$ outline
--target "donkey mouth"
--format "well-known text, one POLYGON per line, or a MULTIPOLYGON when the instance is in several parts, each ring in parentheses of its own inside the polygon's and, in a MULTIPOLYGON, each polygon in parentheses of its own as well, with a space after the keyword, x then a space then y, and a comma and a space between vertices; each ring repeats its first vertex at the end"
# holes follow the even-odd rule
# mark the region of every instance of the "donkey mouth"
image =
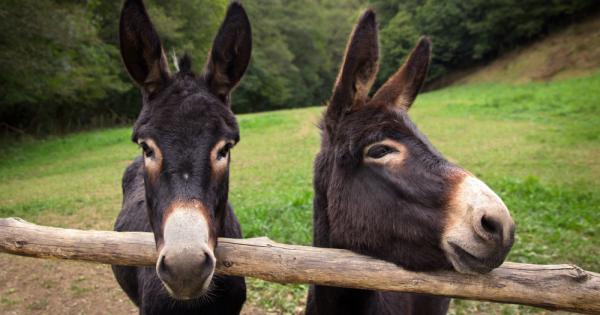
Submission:
POLYGON ((164 287, 168 293, 173 299, 181 301, 186 301, 200 298, 204 296, 209 294, 209 285, 204 284, 201 289, 193 290, 175 290, 168 285, 168 284, 163 282, 164 287))
POLYGON ((476 274, 482 274, 487 273, 500 265, 493 262, 486 258, 481 258, 474 255, 470 253, 458 245, 454 243, 449 242, 450 247, 453 251, 447 256, 454 267, 459 273, 476 274))

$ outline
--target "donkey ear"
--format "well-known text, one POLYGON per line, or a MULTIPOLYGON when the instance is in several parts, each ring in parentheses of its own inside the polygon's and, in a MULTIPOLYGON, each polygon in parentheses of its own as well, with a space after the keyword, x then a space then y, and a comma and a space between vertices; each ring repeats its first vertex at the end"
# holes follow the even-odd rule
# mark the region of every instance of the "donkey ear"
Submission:
POLYGON ((350 37, 346 50, 344 59, 334 87, 333 95, 326 114, 333 119, 341 117, 343 113, 351 109, 360 107, 366 103, 370 89, 374 82, 379 66, 378 62, 379 56, 377 25, 375 14, 372 10, 367 10, 362 16, 350 37))
POLYGON ((129 74, 135 83, 141 87, 147 92, 152 93, 160 89, 168 79, 170 75, 167 59, 164 53, 160 39, 148 15, 142 0, 126 0, 121 13, 120 22, 120 42, 121 56, 129 74))
POLYGON ((408 110, 414 101, 424 82, 429 68, 431 52, 431 43, 430 39, 426 37, 422 37, 417 44, 402 67, 379 89, 370 102, 370 106, 394 106, 404 110, 408 110))
POLYGON ((203 75, 211 91, 226 103, 228 102, 230 92, 236 87, 246 70, 250 61, 252 46, 252 38, 250 22, 244 9, 240 3, 236 1, 231 3, 227 11, 225 19, 221 25, 215 38, 213 44, 203 75))

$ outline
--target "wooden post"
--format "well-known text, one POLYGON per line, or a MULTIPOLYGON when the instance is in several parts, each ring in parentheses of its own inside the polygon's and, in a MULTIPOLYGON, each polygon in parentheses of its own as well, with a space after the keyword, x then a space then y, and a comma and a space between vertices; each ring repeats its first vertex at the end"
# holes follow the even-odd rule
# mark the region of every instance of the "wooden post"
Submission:
MULTIPOLYGON (((354 288, 430 294, 487 301, 528 305, 555 310, 564 310, 592 314, 600 314, 600 274, 586 271, 574 265, 542 265, 507 263, 485 275, 467 275, 454 272, 410 272, 390 263, 360 255, 346 250, 317 248, 276 243, 267 238, 235 239, 220 238, 216 253, 218 262, 217 271, 222 274, 254 277, 278 283, 309 283, 354 288)), ((39 226, 19 219, 0 219, 0 251, 23 256, 81 260, 99 263, 126 265, 153 266, 157 257, 153 234, 136 232, 88 231, 39 226)))

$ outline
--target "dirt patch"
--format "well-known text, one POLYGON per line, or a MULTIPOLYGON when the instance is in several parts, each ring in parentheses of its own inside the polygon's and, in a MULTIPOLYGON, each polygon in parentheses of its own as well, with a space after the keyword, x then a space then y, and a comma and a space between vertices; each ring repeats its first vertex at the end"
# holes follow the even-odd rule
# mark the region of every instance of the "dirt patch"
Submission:
POLYGON ((120 289, 114 279, 109 266, 67 261, 44 260, 0 254, 0 263, 3 267, 0 272, 0 313, 5 314, 138 314, 137 309, 120 289))
MULTIPOLYGON (((22 257, 5 254, 0 254, 0 310, 0 314, 6 315, 35 314, 93 315, 108 314, 112 315, 121 314, 138 314, 138 309, 128 298, 115 281, 110 266, 70 261, 47 260, 22 257)), ((260 308, 247 303, 242 313, 246 315, 254 314, 258 315, 269 314, 260 308)))

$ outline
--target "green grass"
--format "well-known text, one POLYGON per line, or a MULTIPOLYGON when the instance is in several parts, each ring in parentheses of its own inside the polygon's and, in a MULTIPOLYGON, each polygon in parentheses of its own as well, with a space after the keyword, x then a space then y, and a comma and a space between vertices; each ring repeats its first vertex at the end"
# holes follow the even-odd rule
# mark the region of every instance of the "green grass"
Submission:
MULTIPOLYGON (((575 263, 589 270, 600 271, 600 161, 600 73, 590 77, 549 83, 514 86, 486 84, 451 88, 421 95, 411 111, 411 115, 421 129, 446 156, 486 181, 506 201, 517 223, 517 241, 509 257, 511 261, 538 263, 575 263)), ((19 216, 37 223, 72 227, 110 229, 120 206, 120 179, 125 166, 140 152, 130 141, 130 128, 81 133, 43 140, 31 140, 4 146, 0 152, 0 217, 19 216)), ((310 245, 312 197, 312 161, 320 143, 316 126, 322 107, 239 116, 242 141, 233 151, 230 198, 242 223, 245 237, 268 236, 276 241, 310 245)), ((272 284, 256 280, 249 280, 249 301, 268 310, 292 314, 304 302, 305 286, 272 284)), ((482 313, 535 313, 539 310, 517 306, 461 301, 455 301, 451 312, 458 314, 482 313)), ((2 303, 13 303, 6 298, 2 303)))

